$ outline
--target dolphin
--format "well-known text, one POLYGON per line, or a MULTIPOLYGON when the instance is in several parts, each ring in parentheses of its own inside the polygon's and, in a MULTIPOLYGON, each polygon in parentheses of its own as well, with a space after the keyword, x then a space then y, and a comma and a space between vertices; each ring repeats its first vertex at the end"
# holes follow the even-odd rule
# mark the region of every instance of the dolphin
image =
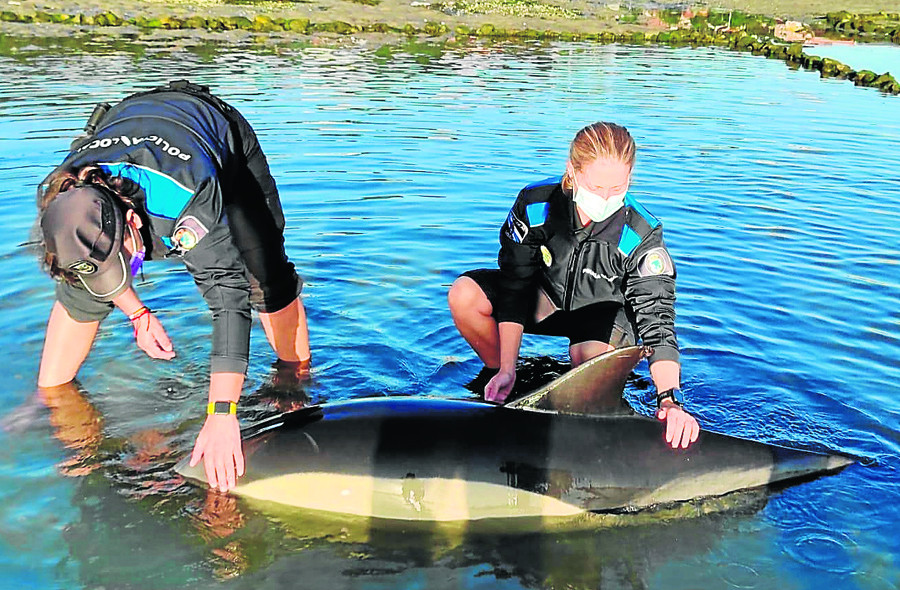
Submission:
MULTIPOLYGON (((838 471, 855 461, 849 456, 795 450, 704 431, 689 449, 673 449, 664 442, 664 423, 633 413, 567 413, 552 409, 554 403, 565 408, 593 406, 588 400, 610 401, 603 384, 594 384, 595 392, 580 398, 571 391, 554 400, 553 387, 543 389, 541 408, 504 407, 479 401, 404 397, 367 398, 313 406, 271 418, 243 431, 246 471, 233 493, 247 498, 305 509, 390 520, 443 522, 517 518, 534 519, 572 518, 587 513, 625 513, 670 507, 678 503, 796 482, 838 471)), ((645 352, 632 346, 593 363, 589 371, 613 380, 621 397, 621 384, 645 352)), ((189 467, 187 456, 175 468, 186 479, 205 484, 202 466, 189 467)), ((591 389, 590 378, 580 374, 583 386, 591 389)))

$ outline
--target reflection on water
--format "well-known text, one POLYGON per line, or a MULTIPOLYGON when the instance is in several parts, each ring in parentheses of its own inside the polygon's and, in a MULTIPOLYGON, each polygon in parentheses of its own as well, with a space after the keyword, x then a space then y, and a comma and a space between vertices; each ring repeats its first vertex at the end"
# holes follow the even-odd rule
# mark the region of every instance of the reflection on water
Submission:
MULTIPOLYGON (((530 588, 714 588, 821 587, 893 588, 900 584, 893 524, 900 522, 900 498, 894 482, 900 454, 900 413, 893 402, 900 375, 896 278, 900 122, 897 99, 789 69, 777 61, 708 49, 471 42, 443 48, 411 45, 389 52, 367 47, 223 46, 184 39, 18 41, 2 37, 0 60, 8 84, 0 86, 0 209, 6 231, 0 235, 0 336, 7 352, 0 449, 0 566, 13 587, 295 587, 301 579, 315 587, 530 588), (313 379, 298 390, 280 391, 270 352, 257 326, 241 419, 249 424, 296 405, 372 395, 469 396, 464 386, 481 368, 446 313, 446 288, 465 269, 495 264, 498 229, 519 187, 562 170, 567 140, 584 123, 604 118, 626 124, 640 144, 633 191, 663 223, 679 272, 679 321, 687 396, 705 428, 760 440, 864 456, 873 462, 712 515, 544 534, 407 531, 337 522, 311 523, 188 486, 170 468, 193 445, 206 393, 209 325, 204 304, 187 274, 173 266, 148 265, 142 290, 174 339, 178 357, 168 364, 151 361, 136 351, 125 319, 109 319, 70 396, 34 394, 35 375, 53 288, 23 244, 33 224, 32 187, 56 162, 95 104, 179 76, 205 83, 241 109, 258 130, 285 204, 287 249, 304 277, 313 348, 313 379)), ((565 344, 555 339, 529 338, 524 354, 555 360, 536 366, 558 371, 565 361, 565 344)), ((646 366, 627 386, 628 399, 645 413, 646 366)))
MULTIPOLYGON (((745 496, 735 500, 728 514, 689 520, 677 520, 677 528, 661 524, 666 519, 657 519, 651 524, 614 517, 555 533, 515 533, 516 524, 481 523, 465 528, 457 524, 397 523, 374 523, 358 518, 329 516, 280 511, 274 506, 258 506, 290 534, 307 539, 308 549, 304 553, 284 556, 264 573, 250 573, 236 583, 237 587, 250 586, 281 570, 314 571, 321 568, 310 568, 309 550, 331 545, 334 553, 343 559, 339 566, 348 577, 364 576, 375 584, 393 583, 397 587, 419 586, 416 581, 424 577, 432 582, 420 587, 458 587, 460 576, 473 577, 476 587, 478 578, 489 577, 482 584, 487 586, 506 581, 514 587, 556 587, 593 588, 611 583, 615 587, 640 578, 647 563, 681 559, 683 555, 714 544, 721 534, 726 523, 740 522, 744 510, 751 512, 760 506, 758 497, 745 496), (693 540, 689 545, 677 541, 682 534, 693 540)), ((321 551, 316 551, 315 560, 326 558, 321 551)))

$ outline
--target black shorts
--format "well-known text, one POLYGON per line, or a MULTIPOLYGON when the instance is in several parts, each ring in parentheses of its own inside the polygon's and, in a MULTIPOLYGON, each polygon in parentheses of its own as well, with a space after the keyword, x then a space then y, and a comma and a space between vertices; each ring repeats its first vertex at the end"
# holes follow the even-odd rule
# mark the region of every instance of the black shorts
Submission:
MULTIPOLYGON (((530 319, 524 324, 524 332, 530 334, 567 337, 571 346, 585 341, 596 341, 606 343, 616 348, 634 345, 636 342, 634 322, 630 319, 630 315, 623 306, 615 304, 599 303, 590 305, 571 311, 558 310, 539 322, 533 322, 537 296, 530 312, 530 319)), ((502 278, 499 269, 476 269, 461 274, 476 282, 485 294, 495 311, 502 278)))

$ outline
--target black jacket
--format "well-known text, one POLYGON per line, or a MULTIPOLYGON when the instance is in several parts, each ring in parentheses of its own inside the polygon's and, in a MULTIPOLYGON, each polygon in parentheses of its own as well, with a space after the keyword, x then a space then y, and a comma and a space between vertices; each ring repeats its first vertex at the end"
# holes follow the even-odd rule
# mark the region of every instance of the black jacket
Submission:
MULTIPOLYGON (((192 275, 211 311, 213 321, 212 372, 245 372, 248 362, 251 309, 249 299, 250 288, 245 268, 224 215, 230 172, 240 165, 241 141, 237 130, 225 114, 231 107, 208 95, 166 91, 156 91, 126 98, 105 114, 93 135, 74 146, 59 168, 77 168, 89 164, 97 164, 107 172, 134 181, 134 198, 145 211, 149 223, 142 230, 148 246, 147 259, 173 258, 181 260, 192 275)), ((110 311, 109 305, 91 301, 88 292, 73 285, 59 283, 57 297, 78 321, 103 319, 110 311)))
POLYGON ((641 343, 654 348, 650 360, 678 360, 679 356, 674 324, 675 316, 675 266, 664 244, 661 223, 628 194, 624 206, 607 220, 582 227, 572 198, 565 194, 558 177, 544 180, 525 187, 519 194, 500 232, 499 266, 503 276, 500 303, 495 311, 497 321, 524 324, 533 309, 534 294, 540 286, 559 310, 571 311, 596 303, 618 304, 631 309, 641 343))

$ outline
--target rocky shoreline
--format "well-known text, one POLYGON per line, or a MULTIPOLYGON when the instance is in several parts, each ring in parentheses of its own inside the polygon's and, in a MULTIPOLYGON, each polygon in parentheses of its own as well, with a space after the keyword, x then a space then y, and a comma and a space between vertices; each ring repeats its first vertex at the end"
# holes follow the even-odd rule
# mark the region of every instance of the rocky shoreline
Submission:
MULTIPOLYGON (((802 22, 765 14, 753 14, 724 5, 716 9, 708 6, 662 8, 590 3, 577 0, 560 4, 542 0, 443 0, 436 3, 429 0, 310 0, 287 2, 226 3, 220 0, 201 0, 122 3, 115 13, 96 0, 74 4, 69 0, 9 0, 0 11, 0 50, 13 45, 12 37, 62 36, 74 30, 78 34, 189 35, 212 39, 250 35, 259 40, 268 36, 340 44, 341 38, 376 37, 386 44, 412 38, 438 44, 467 38, 706 46, 725 47, 781 60, 790 66, 818 71, 822 77, 846 79, 859 86, 876 88, 888 94, 900 94, 900 84, 890 72, 858 71, 832 59, 808 55, 803 49, 808 43, 867 42, 900 43, 900 13, 883 11, 861 14, 838 10, 802 22)), ((793 15, 812 8, 812 1, 793 5, 793 15)), ((790 15, 785 2, 781 14, 790 15)), ((832 8, 826 1, 814 5, 832 8)), ((863 6, 879 7, 862 0, 863 6)))

